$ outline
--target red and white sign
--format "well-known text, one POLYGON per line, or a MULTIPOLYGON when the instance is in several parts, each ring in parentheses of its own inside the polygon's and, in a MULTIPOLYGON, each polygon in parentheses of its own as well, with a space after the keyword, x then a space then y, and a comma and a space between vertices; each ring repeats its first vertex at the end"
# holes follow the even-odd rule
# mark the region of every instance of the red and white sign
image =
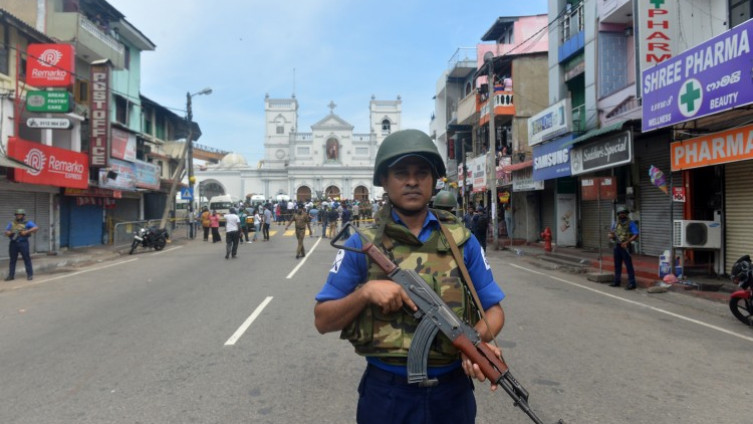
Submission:
POLYGON ((113 127, 111 130, 111 157, 121 159, 132 162, 136 161, 136 136, 132 134, 113 127))
POLYGON ((13 181, 41 185, 48 185, 60 187, 87 188, 89 179, 88 158, 86 154, 81 153, 28 141, 11 136, 8 141, 8 156, 21 161, 37 170, 29 171, 15 169, 13 173, 13 181))
POLYGON ((74 81, 75 59, 74 46, 67 44, 30 44, 27 49, 26 83, 32 86, 39 87, 66 87, 72 85, 74 81))
POLYGON ((91 116, 90 121, 90 146, 89 153, 92 167, 105 167, 108 165, 110 129, 109 116, 109 108, 110 100, 109 91, 110 73, 111 71, 109 62, 99 65, 92 65, 91 70, 90 109, 91 116))
POLYGON ((639 8, 638 26, 640 69, 642 71, 670 58, 677 52, 679 39, 679 13, 677 0, 639 0, 638 4, 639 8))

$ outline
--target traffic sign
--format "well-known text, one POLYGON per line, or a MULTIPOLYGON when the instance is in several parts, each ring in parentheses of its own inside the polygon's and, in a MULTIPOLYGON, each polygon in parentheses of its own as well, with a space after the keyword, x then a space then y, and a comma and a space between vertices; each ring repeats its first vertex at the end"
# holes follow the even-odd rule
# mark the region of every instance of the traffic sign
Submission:
POLYGON ((31 128, 46 129, 70 129, 72 125, 71 120, 64 118, 28 118, 27 121, 27 127, 31 128))
POLYGON ((56 90, 48 91, 37 90, 33 91, 29 91, 26 96, 26 109, 31 112, 58 113, 67 113, 71 111, 73 107, 73 103, 69 92, 62 90, 56 90))
POLYGON ((193 200, 193 189, 188 187, 181 189, 181 199, 184 200, 193 200))

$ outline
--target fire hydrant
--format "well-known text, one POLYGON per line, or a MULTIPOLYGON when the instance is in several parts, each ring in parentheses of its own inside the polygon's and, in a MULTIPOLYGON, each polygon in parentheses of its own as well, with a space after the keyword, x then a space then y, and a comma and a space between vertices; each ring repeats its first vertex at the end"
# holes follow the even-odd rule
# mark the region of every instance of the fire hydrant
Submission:
POLYGON ((551 231, 549 227, 546 227, 544 231, 540 234, 540 236, 544 241, 544 248, 545 252, 551 252, 552 250, 552 235, 551 231))

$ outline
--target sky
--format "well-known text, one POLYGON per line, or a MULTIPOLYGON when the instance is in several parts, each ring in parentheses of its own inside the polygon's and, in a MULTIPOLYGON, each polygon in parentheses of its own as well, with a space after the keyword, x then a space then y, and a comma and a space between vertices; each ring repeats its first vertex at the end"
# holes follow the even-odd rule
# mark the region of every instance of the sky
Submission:
POLYGON ((264 99, 267 94, 272 98, 289 98, 294 93, 299 105, 298 131, 311 132, 311 126, 329 114, 328 104, 332 101, 337 105, 333 112, 355 127, 354 133, 370 132, 368 109, 372 94, 378 100, 402 99, 402 128, 416 128, 428 133, 438 79, 449 66, 449 60, 459 48, 474 48, 498 16, 521 16, 547 13, 547 0, 510 1, 476 0, 471 2, 442 0, 277 0, 273 1, 247 0, 107 0, 156 45, 156 50, 141 53, 141 94, 185 117, 186 92, 195 93, 209 86, 213 94, 192 97, 193 121, 200 125, 203 134, 196 143, 243 155, 251 166, 264 158, 264 99))

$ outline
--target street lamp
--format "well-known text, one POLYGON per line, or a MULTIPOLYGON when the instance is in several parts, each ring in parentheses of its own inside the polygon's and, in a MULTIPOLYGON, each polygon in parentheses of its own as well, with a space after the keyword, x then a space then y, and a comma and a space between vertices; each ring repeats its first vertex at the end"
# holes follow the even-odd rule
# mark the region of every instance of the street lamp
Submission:
POLYGON ((186 142, 187 151, 188 171, 189 192, 193 196, 189 204, 189 215, 191 218, 191 223, 189 231, 189 236, 192 240, 195 236, 194 211, 194 203, 195 199, 194 190, 194 186, 195 180, 193 168, 193 154, 192 113, 192 97, 199 95, 208 95, 212 93, 212 88, 205 88, 202 90, 192 94, 188 91, 186 94, 187 109, 186 120, 188 130, 186 142))

